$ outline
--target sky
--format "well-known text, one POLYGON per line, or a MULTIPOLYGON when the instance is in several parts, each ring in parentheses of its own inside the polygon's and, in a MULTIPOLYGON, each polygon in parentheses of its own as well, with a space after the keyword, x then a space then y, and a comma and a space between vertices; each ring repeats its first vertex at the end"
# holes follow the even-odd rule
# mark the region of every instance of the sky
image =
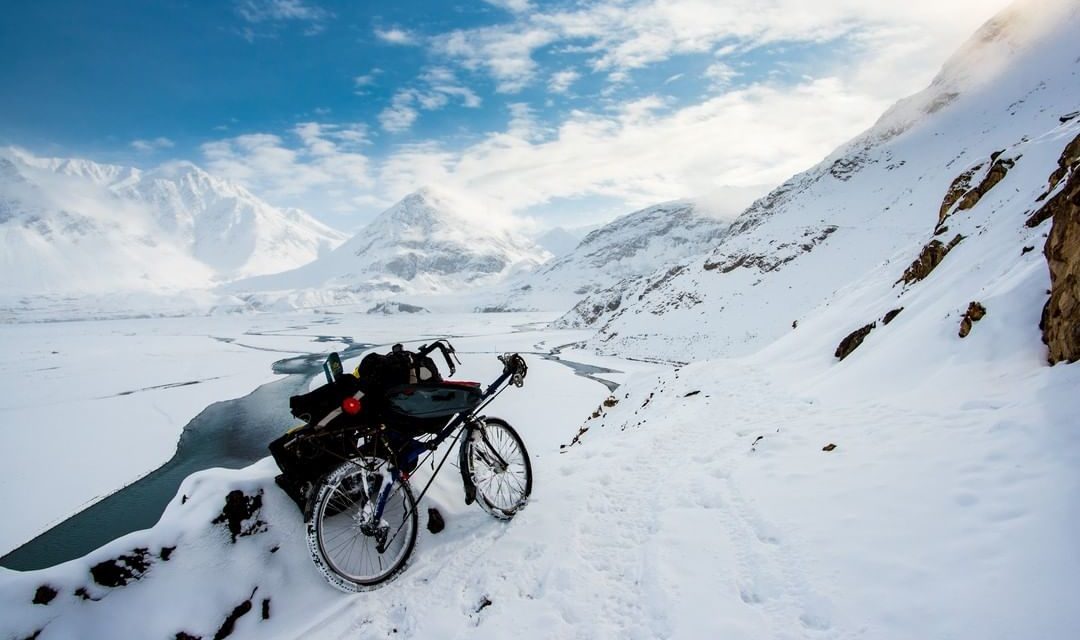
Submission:
POLYGON ((817 0, 599 0, 595 2, 518 0, 355 2, 323 0, 186 0, 128 1, 39 0, 7 2, 0 23, 0 142, 41 155, 75 157, 145 167, 182 159, 242 184, 273 205, 301 207, 334 227, 352 230, 421 185, 446 189, 529 230, 590 225, 660 201, 696 197, 718 216, 730 216, 792 175, 811 166, 872 123, 893 102, 925 87, 946 58, 981 24, 1009 3, 1005 0, 817 0))

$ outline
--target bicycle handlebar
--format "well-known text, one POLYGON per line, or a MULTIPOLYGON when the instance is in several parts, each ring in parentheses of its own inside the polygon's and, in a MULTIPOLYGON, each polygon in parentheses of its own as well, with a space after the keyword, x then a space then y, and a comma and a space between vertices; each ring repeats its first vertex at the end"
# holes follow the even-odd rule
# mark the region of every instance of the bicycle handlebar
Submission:
POLYGON ((522 357, 516 353, 511 354, 503 354, 497 358, 504 364, 504 368, 503 372, 504 376, 509 376, 511 384, 517 387, 521 388, 528 371, 527 365, 522 357))

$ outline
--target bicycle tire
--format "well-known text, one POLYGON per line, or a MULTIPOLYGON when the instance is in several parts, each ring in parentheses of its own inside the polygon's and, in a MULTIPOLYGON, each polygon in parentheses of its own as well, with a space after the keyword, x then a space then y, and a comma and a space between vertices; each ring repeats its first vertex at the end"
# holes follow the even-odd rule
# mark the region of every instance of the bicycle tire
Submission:
POLYGON ((418 529, 418 517, 415 497, 408 481, 396 481, 379 524, 361 524, 364 507, 370 502, 362 491, 358 492, 356 482, 366 478, 381 477, 380 484, 390 475, 371 470, 388 468, 386 461, 380 458, 364 457, 343 463, 327 474, 317 486, 305 521, 309 551, 314 563, 330 584, 341 591, 354 592, 369 590, 387 582, 403 571, 415 546, 418 529), (384 551, 378 551, 380 531, 384 526, 386 531, 382 535, 387 545, 384 551), (372 571, 362 570, 366 558, 372 571))
POLYGON ((471 428, 463 445, 462 458, 469 479, 475 488, 475 496, 482 509, 495 518, 506 520, 511 518, 526 505, 532 489, 532 474, 529 456, 521 437, 506 421, 496 418, 485 418, 475 427, 471 428), (498 457, 491 455, 492 449, 498 452, 498 457))

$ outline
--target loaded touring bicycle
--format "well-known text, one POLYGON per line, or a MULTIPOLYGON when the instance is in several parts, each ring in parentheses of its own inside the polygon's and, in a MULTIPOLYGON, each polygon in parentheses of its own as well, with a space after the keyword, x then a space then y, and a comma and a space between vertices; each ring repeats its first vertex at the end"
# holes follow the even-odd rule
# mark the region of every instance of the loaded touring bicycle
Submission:
POLYGON ((527 374, 527 364, 519 354, 502 355, 503 372, 485 389, 480 383, 444 380, 430 355, 438 349, 448 368, 448 377, 456 373, 454 347, 443 339, 410 352, 395 344, 390 354, 366 356, 353 374, 345 373, 336 352, 323 365, 328 382, 310 393, 290 398, 291 413, 305 422, 270 444, 270 450, 283 473, 275 479, 304 512, 308 545, 313 561, 333 586, 346 591, 368 590, 402 572, 415 545, 418 529, 417 506, 456 446, 466 505, 475 502, 494 518, 509 519, 524 506, 531 492, 532 476, 528 453, 519 435, 506 421, 480 414, 484 407, 510 385, 521 387, 527 374), (416 497, 410 483, 410 474, 446 441, 451 441, 430 479, 416 497))

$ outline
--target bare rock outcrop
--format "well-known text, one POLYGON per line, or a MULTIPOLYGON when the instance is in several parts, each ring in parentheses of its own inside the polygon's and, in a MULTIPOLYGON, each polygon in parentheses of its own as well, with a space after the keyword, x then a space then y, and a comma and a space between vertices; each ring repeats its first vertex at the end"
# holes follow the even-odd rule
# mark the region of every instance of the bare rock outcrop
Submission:
POLYGON ((1015 160, 1000 157, 1000 151, 991 156, 992 164, 986 175, 979 185, 969 191, 962 197, 957 205, 957 210, 965 210, 970 209, 976 205, 982 197, 1001 181, 1015 164, 1015 160))
POLYGON ((979 302, 973 300, 969 305, 961 321, 959 333, 959 338, 964 338, 969 335, 974 323, 982 319, 986 314, 986 308, 979 302))
POLYGON ((872 322, 851 333, 842 340, 838 346, 834 354, 839 360, 843 360, 862 344, 865 339, 876 326, 876 322, 872 322))
POLYGON ((1080 359, 1080 171, 1073 170, 1070 174, 1064 187, 1048 200, 1038 214, 1054 219, 1044 250, 1050 272, 1051 287, 1049 299, 1044 307, 1040 327, 1043 333, 1043 340, 1049 348, 1048 360, 1051 365, 1061 361, 1074 362, 1080 359))
POLYGON ((925 245, 917 258, 905 271, 896 284, 903 283, 909 285, 921 281, 926 277, 944 260, 945 256, 963 240, 964 236, 957 234, 947 245, 935 239, 925 245))

